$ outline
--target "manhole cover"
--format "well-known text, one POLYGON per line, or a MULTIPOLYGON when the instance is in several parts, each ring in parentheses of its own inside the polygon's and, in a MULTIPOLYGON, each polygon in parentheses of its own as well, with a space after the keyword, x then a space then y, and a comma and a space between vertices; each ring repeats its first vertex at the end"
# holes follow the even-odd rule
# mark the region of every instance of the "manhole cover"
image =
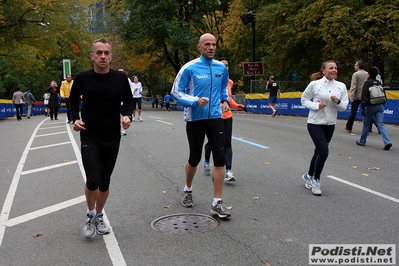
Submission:
POLYGON ((207 215, 192 213, 183 213, 181 214, 174 214, 161 217, 154 220, 151 224, 152 228, 158 231, 165 232, 170 232, 176 234, 188 234, 201 233, 211 231, 215 229, 219 226, 219 221, 212 217, 207 215))

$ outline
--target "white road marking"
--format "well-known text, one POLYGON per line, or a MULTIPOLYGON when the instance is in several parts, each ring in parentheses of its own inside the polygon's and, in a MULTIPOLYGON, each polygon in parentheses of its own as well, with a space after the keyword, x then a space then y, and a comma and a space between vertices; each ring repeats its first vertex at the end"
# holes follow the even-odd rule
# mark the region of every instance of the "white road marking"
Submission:
POLYGON ((43 127, 38 130, 44 130, 58 128, 64 128, 64 126, 54 126, 50 127, 43 127))
POLYGON ((163 118, 158 117, 154 116, 150 116, 150 118, 159 119, 157 120, 162 120, 163 118))
POLYGON ((62 167, 69 165, 79 163, 75 160, 73 161, 71 161, 63 163, 52 165, 44 167, 42 167, 25 171, 21 172, 21 175, 24 175, 39 172, 48 170, 57 168, 62 167))
POLYGON ((239 138, 232 136, 232 139, 246 143, 260 148, 265 149, 269 149, 269 147, 253 142, 246 140, 242 138, 239 138))
POLYGON ((399 199, 389 196, 379 192, 373 190, 356 184, 342 179, 331 175, 326 176, 332 179, 343 183, 351 186, 362 190, 378 196, 394 202, 399 203, 399 199))
MULTIPOLYGON (((14 199, 22 171, 24 165, 31 146, 39 127, 42 125, 45 120, 43 120, 35 129, 32 134, 25 148, 18 164, 15 172, 3 206, 2 210, 0 214, 0 224, 1 224, 5 221, 7 221, 9 216, 14 199)), ((0 228, 0 248, 4 237, 6 226, 1 225, 0 228)))
POLYGON ((163 124, 173 125, 173 123, 168 122, 159 120, 155 120, 158 122, 165 123, 163 124))
POLYGON ((35 150, 48 148, 58 146, 69 144, 72 142, 60 142, 62 143, 57 143, 49 145, 40 146, 38 147, 30 148, 30 150, 35 150))
POLYGON ((10 227, 29 221, 48 214, 61 210, 74 205, 79 204, 85 201, 86 200, 84 195, 73 199, 57 204, 26 214, 0 223, 0 225, 4 225, 10 227))
POLYGON ((39 135, 35 136, 37 137, 42 137, 54 135, 63 134, 67 133, 67 131, 63 131, 61 132, 51 133, 39 135))
MULTIPOLYGON (((125 266, 127 265, 122 253, 119 247, 119 245, 114 233, 112 229, 111 231, 108 235, 104 235, 103 238, 111 260, 113 264, 113 265, 120 266, 125 266)), ((81 158, 81 154, 77 144, 72 133, 72 131, 69 126, 67 128, 68 134, 76 157, 84 180, 86 183, 86 177, 83 165, 81 158)), ((103 210, 103 216, 104 222, 112 228, 112 227, 104 209, 103 210)))

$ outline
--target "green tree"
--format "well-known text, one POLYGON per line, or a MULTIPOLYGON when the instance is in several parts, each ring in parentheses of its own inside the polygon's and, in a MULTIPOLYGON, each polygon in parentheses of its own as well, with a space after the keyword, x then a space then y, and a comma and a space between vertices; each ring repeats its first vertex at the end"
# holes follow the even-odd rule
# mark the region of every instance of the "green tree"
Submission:
POLYGON ((219 25, 223 16, 227 11, 229 1, 196 0, 192 1, 184 0, 179 1, 175 0, 151 0, 147 1, 131 0, 124 1, 109 1, 108 5, 112 11, 113 18, 117 18, 117 31, 121 38, 125 44, 125 48, 135 55, 147 54, 150 55, 151 65, 155 63, 162 67, 170 65, 176 74, 180 69, 183 64, 198 56, 198 52, 196 48, 199 36, 207 32, 211 32, 217 37, 221 35, 219 25))
POLYGON ((0 96, 9 97, 12 93, 15 85, 19 85, 23 89, 30 87, 38 91, 48 87, 50 80, 59 80, 61 76, 61 66, 62 58, 71 58, 75 69, 88 65, 89 60, 86 53, 84 56, 82 52, 73 51, 72 44, 76 44, 81 51, 89 51, 92 39, 92 35, 88 32, 90 20, 88 11, 91 4, 97 2, 93 0, 71 0, 63 1, 41 0, 18 0, 10 1, 0 0, 0 57, 4 63, 0 63, 0 71, 9 70, 8 75, 2 76, 0 82, 0 96))
MULTIPOLYGON (((265 68, 265 75, 274 74, 281 80, 291 80, 291 71, 296 70, 301 80, 308 80, 311 73, 318 71, 322 62, 328 59, 333 59, 342 67, 343 73, 341 79, 348 82, 353 71, 353 64, 358 60, 363 60, 369 65, 377 65, 385 78, 398 79, 398 66, 397 59, 399 50, 397 33, 399 29, 399 0, 344 0, 330 1, 318 0, 314 1, 306 0, 288 1, 284 0, 264 1, 259 0, 253 8, 256 13, 256 55, 263 60, 265 68)), ((229 14, 224 22, 225 30, 222 36, 228 49, 234 52, 235 60, 244 62, 249 60, 250 52, 250 27, 244 27, 238 19, 239 15, 247 12, 250 7, 250 1, 235 0, 230 4, 229 14)))

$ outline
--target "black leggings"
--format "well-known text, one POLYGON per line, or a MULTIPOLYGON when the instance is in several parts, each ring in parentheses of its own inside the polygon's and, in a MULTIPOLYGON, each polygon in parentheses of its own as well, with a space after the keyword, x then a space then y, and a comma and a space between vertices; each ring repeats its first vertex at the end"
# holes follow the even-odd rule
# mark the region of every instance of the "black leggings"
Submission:
POLYGON ((82 160, 86 175, 86 186, 88 190, 93 191, 98 188, 102 192, 106 192, 109 188, 111 176, 116 162, 117 156, 119 151, 120 139, 108 142, 99 142, 81 141, 81 150, 82 160))
POLYGON ((207 136, 209 145, 213 154, 214 167, 221 167, 225 166, 224 145, 225 136, 224 135, 224 127, 223 122, 221 118, 217 119, 213 119, 194 121, 186 123, 186 133, 187 133, 190 150, 190 153, 188 162, 191 166, 196 167, 200 162, 205 135, 207 136))
POLYGON ((314 154, 311 160, 310 165, 308 172, 309 176, 314 176, 315 179, 319 179, 322 171, 324 167, 325 161, 327 160, 329 153, 329 148, 328 146, 332 138, 335 129, 335 125, 321 125, 307 124, 308 131, 312 139, 315 146, 314 154))
MULTIPOLYGON (((231 141, 232 135, 232 131, 233 117, 229 117, 231 118, 223 119, 224 124, 225 140, 225 156, 226 170, 231 170, 232 168, 232 160, 233 154, 231 141)), ((205 146, 205 159, 209 161, 211 153, 211 149, 208 142, 205 146)))

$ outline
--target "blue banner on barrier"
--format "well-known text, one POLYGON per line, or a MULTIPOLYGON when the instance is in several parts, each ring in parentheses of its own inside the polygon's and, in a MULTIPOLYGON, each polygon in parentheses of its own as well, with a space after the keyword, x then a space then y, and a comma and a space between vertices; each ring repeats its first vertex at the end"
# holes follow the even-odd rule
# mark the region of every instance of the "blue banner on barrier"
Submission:
MULTIPOLYGON (((0 104, 0 119, 2 119, 16 116, 16 107, 11 104, 0 104)), ((43 104, 36 104, 32 107, 31 114, 34 115, 42 115, 45 113, 44 108, 45 108, 43 104)), ((66 110, 66 106, 61 106, 59 109, 59 113, 64 113, 68 110, 66 110)), ((23 106, 22 115, 26 115, 26 108, 24 104, 23 106)))
MULTIPOLYGON (((289 115, 293 115, 308 116, 309 110, 302 105, 299 98, 280 98, 276 106, 278 114, 289 115)), ((391 123, 399 123, 399 100, 387 100, 384 106, 384 122, 391 123)), ((246 108, 248 112, 268 114, 272 114, 272 111, 268 105, 268 99, 264 98, 259 99, 246 99, 246 108)), ((349 117, 351 110, 351 104, 349 104, 347 110, 343 112, 338 112, 338 118, 342 119, 346 119, 349 117)), ((361 107, 360 105, 355 119, 362 120, 363 118, 361 111, 361 107)))

